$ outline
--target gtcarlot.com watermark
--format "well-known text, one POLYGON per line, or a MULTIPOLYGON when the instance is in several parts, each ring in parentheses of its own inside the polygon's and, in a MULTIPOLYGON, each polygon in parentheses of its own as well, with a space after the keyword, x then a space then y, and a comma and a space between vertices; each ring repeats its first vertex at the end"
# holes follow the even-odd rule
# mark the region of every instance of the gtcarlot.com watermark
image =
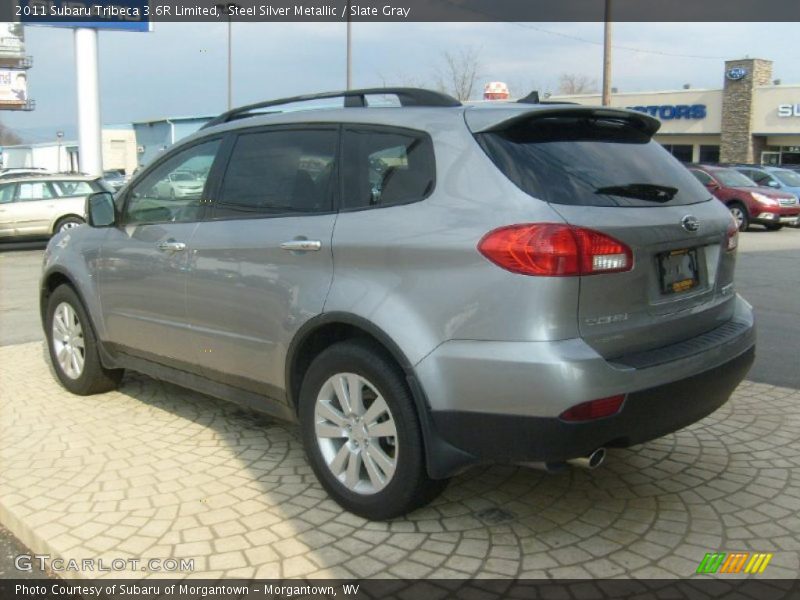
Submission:
POLYGON ((126 558, 117 558, 109 559, 97 558, 69 559, 55 558, 48 555, 37 555, 23 554, 15 557, 14 565, 17 570, 30 572, 36 567, 42 571, 49 570, 55 572, 114 572, 129 571, 152 572, 194 572, 194 559, 188 558, 152 558, 148 559, 126 558))

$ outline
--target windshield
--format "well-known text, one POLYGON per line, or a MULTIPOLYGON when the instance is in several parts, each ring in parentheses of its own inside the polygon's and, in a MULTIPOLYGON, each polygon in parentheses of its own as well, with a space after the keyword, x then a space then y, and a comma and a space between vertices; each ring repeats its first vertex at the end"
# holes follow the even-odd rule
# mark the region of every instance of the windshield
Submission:
POLYGON ((624 120, 581 115, 537 118, 513 125, 508 129, 477 134, 476 139, 501 172, 526 193, 547 202, 572 205, 644 207, 691 204, 708 200, 709 193, 688 170, 645 132, 624 120))
POLYGON ((771 174, 779 180, 783 184, 790 187, 800 187, 800 173, 788 170, 781 170, 779 171, 772 171, 771 174))
POLYGON ((714 177, 724 186, 729 187, 758 187, 758 184, 740 172, 732 169, 721 169, 713 171, 714 177))

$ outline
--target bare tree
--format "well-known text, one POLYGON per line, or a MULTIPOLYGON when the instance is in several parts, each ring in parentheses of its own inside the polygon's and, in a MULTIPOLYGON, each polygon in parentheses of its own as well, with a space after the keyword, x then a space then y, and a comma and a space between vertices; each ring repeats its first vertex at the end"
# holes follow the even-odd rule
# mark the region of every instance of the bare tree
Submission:
POLYGON ((441 63, 435 74, 437 86, 440 90, 450 94, 461 101, 469 100, 473 94, 476 82, 479 76, 480 63, 478 50, 472 47, 467 47, 455 52, 443 52, 441 63))
POLYGON ((558 93, 564 95, 592 94, 599 91, 597 80, 589 77, 585 75, 569 73, 565 73, 559 76, 558 93))
POLYGON ((5 146, 21 144, 23 140, 15 132, 6 126, 2 123, 0 123, 0 145, 5 146))

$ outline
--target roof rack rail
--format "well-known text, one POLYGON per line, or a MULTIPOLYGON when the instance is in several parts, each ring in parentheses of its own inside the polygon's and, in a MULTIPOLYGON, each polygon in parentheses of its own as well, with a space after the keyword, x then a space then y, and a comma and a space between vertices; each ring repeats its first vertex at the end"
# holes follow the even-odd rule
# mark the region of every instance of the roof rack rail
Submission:
POLYGON ((234 120, 256 115, 246 114, 254 110, 313 100, 335 98, 344 98, 344 107, 349 108, 367 106, 366 95, 396 95, 402 107, 403 106, 448 107, 462 106, 460 102, 447 94, 421 88, 401 87, 386 87, 349 90, 297 96, 250 104, 227 111, 205 124, 202 128, 207 128, 234 120))

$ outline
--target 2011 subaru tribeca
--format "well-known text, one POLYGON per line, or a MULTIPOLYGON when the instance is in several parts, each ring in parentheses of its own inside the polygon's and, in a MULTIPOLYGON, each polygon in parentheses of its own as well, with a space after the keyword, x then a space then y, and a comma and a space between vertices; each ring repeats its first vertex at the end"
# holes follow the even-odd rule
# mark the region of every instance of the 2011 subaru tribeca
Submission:
POLYGON ((41 310, 52 363, 62 384, 77 395, 101 392, 117 387, 124 369, 131 369, 299 422, 309 461, 323 486, 344 508, 374 520, 398 516, 433 499, 452 475, 480 461, 560 465, 602 449, 641 443, 691 424, 725 403, 754 358, 754 323, 750 306, 735 293, 733 281, 738 232, 727 210, 652 138, 660 123, 634 111, 524 101, 465 107, 448 96, 423 90, 400 88, 352 91, 261 103, 225 113, 145 168, 115 199, 98 193, 87 200, 88 226, 56 235, 47 248, 41 283, 41 310), (190 173, 203 190, 179 197, 160 192, 174 173, 190 173), (342 107, 274 112, 294 102, 344 98, 342 107), (375 106, 389 93, 401 106, 375 106))

